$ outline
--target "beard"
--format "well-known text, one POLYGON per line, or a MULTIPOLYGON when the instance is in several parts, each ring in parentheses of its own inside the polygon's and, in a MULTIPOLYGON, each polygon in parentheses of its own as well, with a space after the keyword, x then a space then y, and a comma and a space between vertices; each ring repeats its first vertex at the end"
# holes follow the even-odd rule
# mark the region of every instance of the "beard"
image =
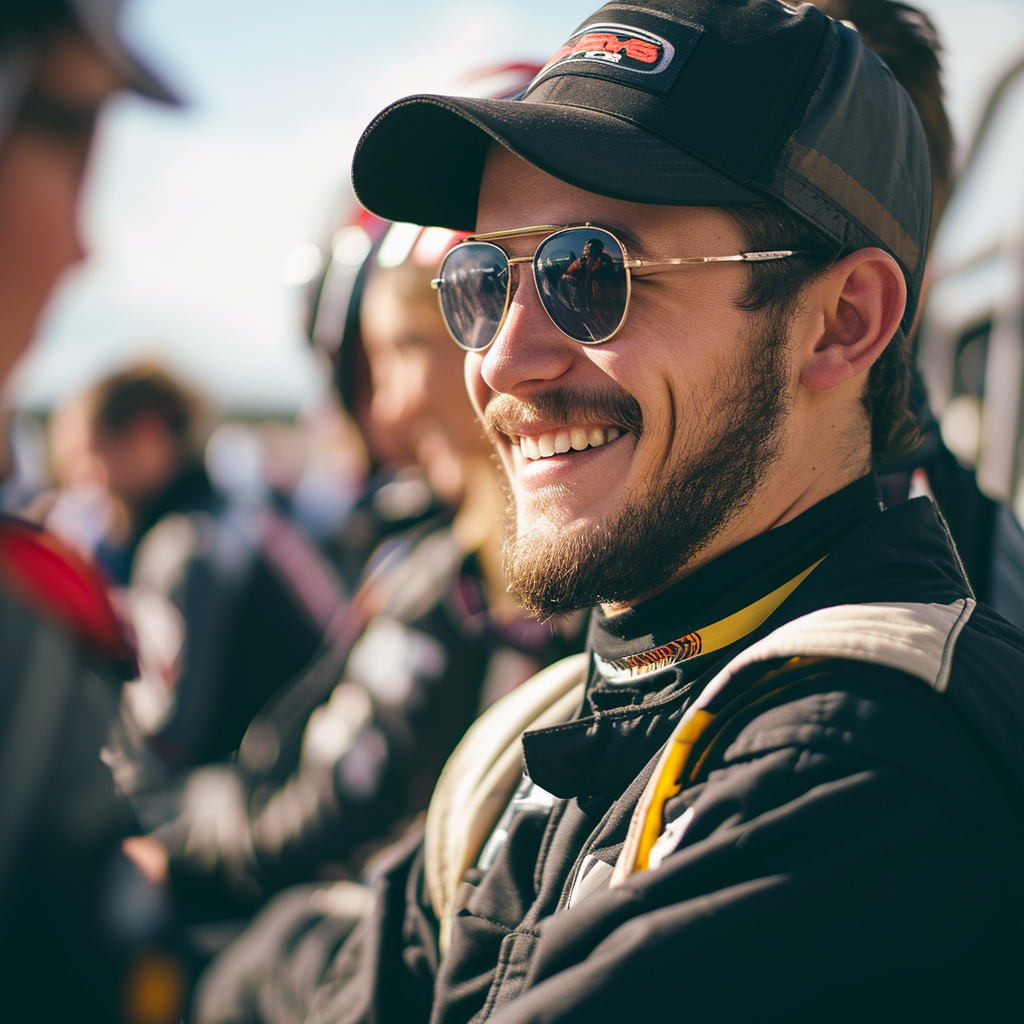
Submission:
MULTIPOLYGON (((502 473, 506 494, 503 562, 509 588, 529 613, 540 619, 602 603, 628 602, 663 586, 713 540, 745 506, 781 453, 783 424, 788 404, 788 341, 784 322, 768 316, 759 318, 759 328, 745 346, 746 358, 724 379, 714 382, 720 424, 698 451, 678 456, 647 483, 643 492, 630 494, 615 517, 588 530, 554 530, 543 520, 536 529, 521 529, 513 490, 502 473)), ((537 396, 531 407, 547 418, 556 418, 567 424, 599 421, 619 426, 640 441, 644 422, 638 402, 623 390, 595 394, 556 387, 537 396)), ((485 417, 492 433, 520 402, 498 395, 487 407, 485 417)), ((557 491, 548 501, 558 502, 557 491)))

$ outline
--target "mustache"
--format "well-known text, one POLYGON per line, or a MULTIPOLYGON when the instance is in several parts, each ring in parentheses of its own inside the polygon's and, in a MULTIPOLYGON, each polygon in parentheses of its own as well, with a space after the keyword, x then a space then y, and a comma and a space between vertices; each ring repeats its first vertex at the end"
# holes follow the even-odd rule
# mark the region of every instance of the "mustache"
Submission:
POLYGON ((529 402, 522 402, 506 394, 497 394, 487 403, 483 417, 486 428, 492 433, 510 436, 516 433, 524 419, 541 418, 558 426, 572 427, 581 423, 598 422, 616 426, 639 439, 643 431, 643 416, 638 401, 622 388, 611 388, 600 390, 562 386, 540 392, 529 402))

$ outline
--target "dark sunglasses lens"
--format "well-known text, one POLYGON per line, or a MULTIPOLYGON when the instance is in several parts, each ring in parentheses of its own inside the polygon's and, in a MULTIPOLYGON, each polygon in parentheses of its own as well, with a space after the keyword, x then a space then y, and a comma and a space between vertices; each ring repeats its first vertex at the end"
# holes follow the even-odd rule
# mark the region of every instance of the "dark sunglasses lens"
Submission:
POLYGON ((504 313, 508 291, 509 267, 505 254, 495 246, 485 243, 466 242, 457 246, 449 252, 443 262, 440 274, 441 285, 439 291, 442 314, 452 335, 459 345, 468 350, 479 350, 487 347, 498 333, 504 313))
POLYGON ((627 277, 622 249, 614 237, 601 229, 582 227, 558 232, 543 241, 537 251, 534 263, 534 272, 539 293, 546 310, 559 329, 574 340, 585 343, 595 343, 608 339, 620 325, 626 309, 628 290, 627 277))

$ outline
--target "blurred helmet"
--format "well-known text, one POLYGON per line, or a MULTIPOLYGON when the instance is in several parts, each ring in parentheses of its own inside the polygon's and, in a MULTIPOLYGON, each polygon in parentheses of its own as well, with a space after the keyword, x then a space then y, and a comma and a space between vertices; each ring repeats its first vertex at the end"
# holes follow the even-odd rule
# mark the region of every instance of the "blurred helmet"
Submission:
MULTIPOLYGON (((314 278, 307 293, 306 335, 314 348, 326 354, 332 364, 334 385, 344 408, 359 422, 359 390, 368 380, 359 332, 360 305, 365 281, 374 266, 395 267, 410 262, 423 267, 439 266, 446 251, 467 233, 386 221, 361 208, 349 188, 341 205, 346 212, 322 254, 324 269, 320 276, 314 278)), ((500 64, 475 70, 459 80, 459 91, 469 95, 509 98, 526 88, 540 70, 541 64, 520 62, 500 64)))

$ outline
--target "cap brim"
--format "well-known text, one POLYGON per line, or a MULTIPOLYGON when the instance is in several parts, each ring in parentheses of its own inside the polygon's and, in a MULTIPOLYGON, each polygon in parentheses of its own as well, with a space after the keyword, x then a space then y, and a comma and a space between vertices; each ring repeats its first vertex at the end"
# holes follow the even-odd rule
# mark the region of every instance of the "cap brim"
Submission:
POLYGON ((124 74, 126 83, 131 90, 150 99, 172 106, 183 106, 184 100, 143 62, 122 50, 124 59, 119 65, 119 70, 124 74))
POLYGON ((146 97, 171 106, 181 106, 185 103, 181 96, 177 93, 143 62, 136 58, 132 58, 130 74, 126 76, 129 87, 134 91, 146 97))
POLYGON ((356 149, 351 177, 358 200, 370 211, 388 219, 474 231, 479 188, 488 146, 496 141, 536 167, 573 186, 608 197, 650 204, 708 206, 750 205, 766 199, 633 122, 597 109, 548 103, 425 95, 405 98, 385 109, 366 130, 356 149))

